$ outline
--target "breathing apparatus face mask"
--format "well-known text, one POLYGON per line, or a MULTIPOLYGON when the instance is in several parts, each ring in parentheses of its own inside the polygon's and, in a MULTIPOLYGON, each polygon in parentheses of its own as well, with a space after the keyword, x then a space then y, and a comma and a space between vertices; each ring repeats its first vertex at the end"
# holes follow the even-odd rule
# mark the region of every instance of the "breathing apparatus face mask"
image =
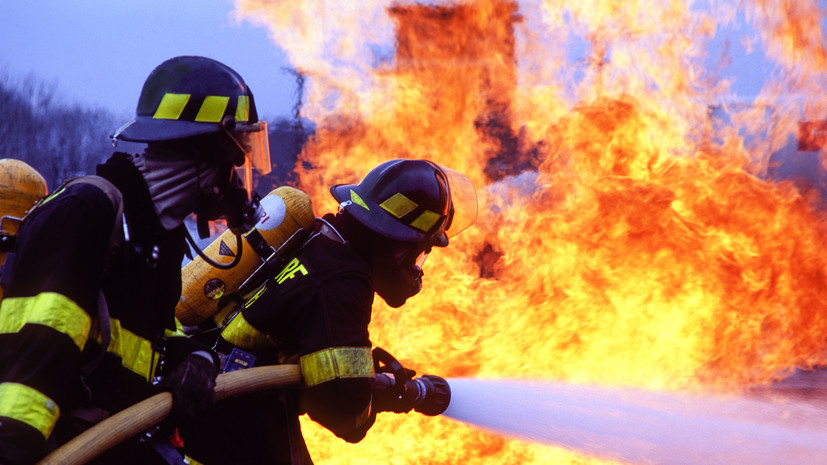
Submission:
POLYGON ((336 217, 337 221, 336 228, 342 231, 353 249, 369 263, 371 267, 374 291, 389 305, 394 308, 402 306, 407 299, 419 293, 422 287, 422 266, 430 249, 419 243, 394 240, 381 235, 366 227, 346 210, 341 209, 336 217))
POLYGON ((430 249, 424 250, 417 244, 396 242, 390 244, 385 253, 378 253, 374 261, 374 285, 376 291, 389 306, 396 308, 402 306, 408 298, 412 297, 420 292, 422 288, 422 279, 424 274, 422 267, 430 249))
POLYGON ((199 180, 200 193, 197 199, 195 210, 199 235, 203 239, 209 236, 209 229, 208 222, 220 219, 226 219, 228 225, 231 230, 241 233, 250 229, 256 223, 260 210, 260 206, 257 195, 250 196, 242 180, 233 166, 228 165, 220 168, 214 177, 207 176, 199 180))
POLYGON ((226 117, 220 124, 222 131, 202 140, 209 140, 209 146, 203 146, 204 152, 213 154, 205 158, 217 162, 219 173, 213 185, 202 185, 195 212, 197 217, 199 235, 203 238, 209 236, 208 220, 226 219, 231 230, 242 233, 247 231, 256 223, 260 210, 257 194, 252 189, 252 170, 256 169, 261 174, 268 174, 271 170, 267 122, 262 121, 251 123, 237 123, 233 117, 226 117))

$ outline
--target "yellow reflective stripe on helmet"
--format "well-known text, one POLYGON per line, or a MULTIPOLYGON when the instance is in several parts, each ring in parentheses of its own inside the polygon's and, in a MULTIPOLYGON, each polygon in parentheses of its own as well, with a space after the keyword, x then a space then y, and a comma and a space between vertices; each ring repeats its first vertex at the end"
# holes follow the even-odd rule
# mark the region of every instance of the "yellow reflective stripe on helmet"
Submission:
POLYGON ((190 94, 182 94, 166 93, 162 99, 153 117, 155 119, 168 119, 177 120, 180 116, 190 98, 190 94))
POLYGON ((235 115, 235 119, 237 122, 241 121, 248 122, 250 117, 249 112, 250 105, 249 104, 249 97, 246 95, 239 95, 235 115))
MULTIPOLYGON (((400 219, 417 208, 418 204, 411 200, 401 193, 397 193, 392 196, 380 204, 382 208, 394 216, 400 219)), ((415 219, 409 225, 424 232, 429 231, 437 222, 440 218, 439 214, 429 210, 425 210, 415 219)))
POLYGON ((0 333, 17 333, 27 324, 37 324, 47 326, 70 337, 76 346, 82 350, 87 340, 91 325, 91 317, 71 299, 58 293, 45 292, 33 297, 17 297, 4 299, 0 305, 0 333))
MULTIPOLYGON (((121 322, 116 319, 110 319, 110 328, 111 340, 106 352, 120 357, 122 366, 150 381, 154 373, 156 362, 155 352, 152 347, 151 341, 141 337, 128 330, 123 328, 121 322)), ((96 334, 95 339, 100 342, 100 335, 96 334)))
POLYGON ((60 415, 59 407, 52 399, 33 388, 22 384, 6 382, 8 383, 0 383, 0 416, 10 418, 24 423, 36 429, 43 435, 44 439, 48 439, 60 415))
POLYGON ((353 203, 358 205, 366 209, 367 210, 369 210, 369 208, 362 198, 354 191, 350 189, 350 194, 351 200, 353 203))
POLYGON ((244 317, 243 313, 238 313, 222 332, 221 337, 233 345, 243 349, 251 349, 275 346, 275 341, 267 334, 258 330, 248 323, 244 317))
POLYGON ((329 381, 342 378, 371 378, 375 376, 370 348, 362 347, 335 347, 321 350, 304 356, 300 358, 301 371, 306 385, 310 387, 329 381))
POLYGON ((429 231, 434 224, 439 220, 440 216, 438 213, 433 212, 429 210, 424 210, 410 225, 415 228, 416 228, 425 232, 429 231))
POLYGON ((401 218, 412 211, 417 207, 416 203, 409 199, 401 193, 397 193, 380 204, 381 207, 397 218, 401 218))
POLYGON ((230 98, 226 96, 206 96, 195 118, 195 121, 200 122, 211 122, 216 123, 221 121, 228 104, 230 98))

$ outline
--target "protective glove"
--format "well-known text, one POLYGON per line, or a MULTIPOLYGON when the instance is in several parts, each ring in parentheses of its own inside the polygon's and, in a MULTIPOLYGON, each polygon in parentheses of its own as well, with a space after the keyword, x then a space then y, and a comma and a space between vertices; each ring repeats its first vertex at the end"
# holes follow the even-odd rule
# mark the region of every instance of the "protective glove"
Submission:
POLYGON ((215 402, 215 382, 218 372, 213 360, 206 351, 197 351, 187 355, 176 365, 170 367, 155 387, 160 391, 169 391, 173 397, 173 403, 171 412, 165 423, 172 426, 185 425, 212 409, 215 402))

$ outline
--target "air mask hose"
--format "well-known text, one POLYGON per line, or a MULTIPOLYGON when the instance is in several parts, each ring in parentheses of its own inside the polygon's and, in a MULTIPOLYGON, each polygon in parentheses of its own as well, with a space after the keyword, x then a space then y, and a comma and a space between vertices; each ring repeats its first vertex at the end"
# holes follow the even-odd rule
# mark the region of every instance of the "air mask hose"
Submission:
MULTIPOLYGON (((185 228, 186 238, 190 245, 196 252, 206 263, 215 268, 225 270, 232 269, 240 263, 243 251, 242 231, 246 232, 251 230, 263 215, 263 210, 260 202, 261 198, 258 193, 253 192, 249 202, 245 205, 244 212, 239 218, 235 218, 228 220, 229 226, 234 232, 236 240, 236 252, 235 257, 232 262, 225 264, 218 263, 207 256, 197 244, 188 229, 185 228)), ((209 236, 208 229, 206 222, 202 215, 198 220, 199 235, 204 238, 209 236)))
POLYGON ((220 269, 225 270, 233 268, 240 263, 242 256, 243 248, 241 234, 239 233, 235 233, 237 248, 236 255, 232 262, 225 264, 218 263, 207 256, 200 248, 192 237, 188 229, 185 228, 186 238, 190 245, 203 260, 211 266, 220 269))

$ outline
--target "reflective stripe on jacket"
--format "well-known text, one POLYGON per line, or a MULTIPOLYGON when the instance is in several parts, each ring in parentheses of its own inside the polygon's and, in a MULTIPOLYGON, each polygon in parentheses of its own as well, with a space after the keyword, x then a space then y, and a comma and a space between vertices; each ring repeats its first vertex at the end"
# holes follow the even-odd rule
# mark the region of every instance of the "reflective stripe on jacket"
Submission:
POLYGON ((44 453, 46 441, 65 413, 80 407, 93 407, 114 413, 150 395, 165 331, 174 329, 174 307, 180 295, 180 268, 186 245, 182 229, 167 232, 161 226, 142 176, 124 154, 116 154, 99 168, 98 174, 112 182, 123 195, 123 215, 130 230, 130 242, 113 251, 111 245, 116 215, 109 197, 99 187, 87 183, 73 184, 56 193, 30 213, 19 229, 13 265, 9 270, 4 299, 0 307, 0 461, 34 462, 44 453), (108 324, 99 324, 98 302, 103 290, 109 313, 108 324), (103 355, 101 343, 107 333, 111 337, 103 355), (90 366, 83 378, 78 375, 90 366))

